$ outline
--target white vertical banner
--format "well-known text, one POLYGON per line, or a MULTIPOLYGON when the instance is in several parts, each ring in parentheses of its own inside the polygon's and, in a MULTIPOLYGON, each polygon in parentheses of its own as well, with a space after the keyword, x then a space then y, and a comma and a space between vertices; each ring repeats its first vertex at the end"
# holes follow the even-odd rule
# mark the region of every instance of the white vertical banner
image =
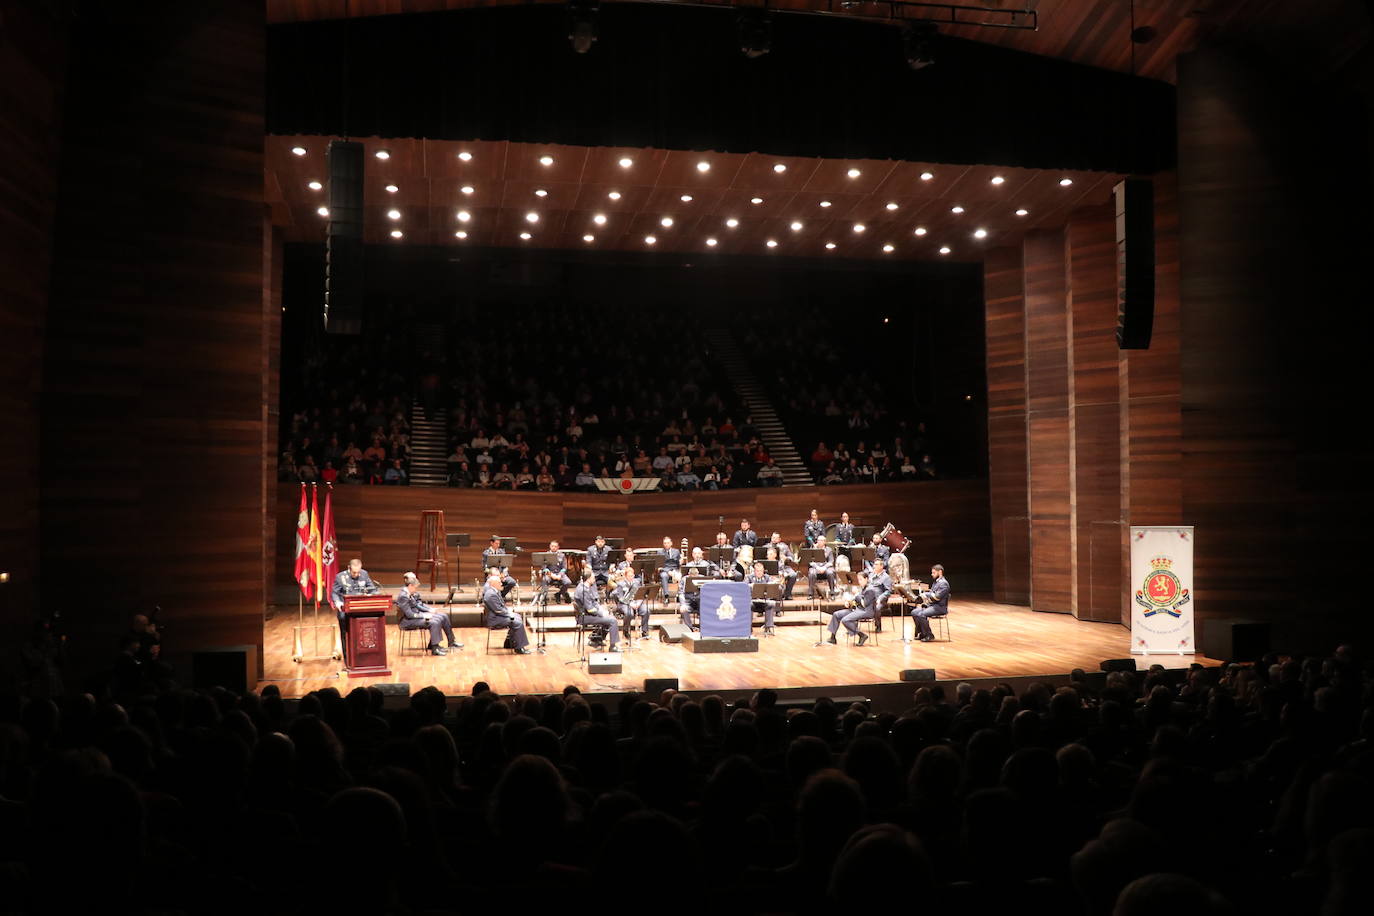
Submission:
POLYGON ((1130 531, 1131 557, 1131 577, 1128 583, 1132 609, 1131 654, 1169 653, 1190 654, 1195 653, 1193 556, 1194 528, 1190 526, 1131 526, 1130 531))

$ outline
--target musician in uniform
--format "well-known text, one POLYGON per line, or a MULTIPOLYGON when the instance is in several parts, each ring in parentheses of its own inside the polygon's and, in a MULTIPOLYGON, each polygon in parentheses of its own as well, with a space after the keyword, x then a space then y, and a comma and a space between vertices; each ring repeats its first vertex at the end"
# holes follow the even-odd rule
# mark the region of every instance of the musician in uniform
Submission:
POLYGON ((693 547, 690 561, 682 566, 683 586, 683 602, 680 617, 685 626, 696 628, 694 621, 699 616, 700 604, 700 592, 687 593, 685 582, 687 578, 712 578, 720 576, 720 570, 717 565, 708 561, 700 547, 693 547))
POLYGON ((826 545, 826 537, 822 534, 816 540, 815 548, 824 551, 824 558, 822 562, 810 562, 808 573, 809 593, 813 598, 816 594, 816 586, 818 578, 826 580, 832 593, 836 586, 835 568, 835 555, 834 550, 826 545))
POLYGON ((889 560, 891 553, 891 548, 883 542, 881 533, 875 532, 871 539, 870 546, 875 550, 875 560, 881 560, 885 562, 889 560))
POLYGON ((739 528, 734 534, 731 545, 737 549, 743 546, 748 546, 753 547, 757 545, 757 533, 751 529, 750 522, 746 519, 742 519, 739 528))
POLYGON ((633 573, 634 569, 633 563, 634 559, 634 550, 631 548, 625 548, 623 552, 623 559, 613 567, 612 572, 616 574, 622 574, 627 570, 633 573))
POLYGON ((606 546, 605 537, 598 534, 595 539, 595 543, 587 548, 587 567, 591 569, 594 574, 595 581, 598 586, 606 586, 610 570, 610 548, 606 546))
POLYGON ((948 600, 950 593, 950 585, 944 574, 944 567, 938 563, 931 567, 932 581, 929 588, 920 594, 921 603, 911 609, 911 615, 916 624, 917 638, 924 642, 934 641, 934 637, 929 622, 930 617, 945 617, 948 613, 948 600))
POLYGON ((430 632, 428 648, 432 655, 445 656, 447 652, 440 644, 440 637, 446 638, 450 648, 461 648, 462 644, 456 640, 448 614, 427 605, 418 597, 419 581, 414 572, 406 572, 403 577, 404 587, 394 600, 398 611, 400 628, 404 630, 426 629, 430 632))
MULTIPOLYGON (((764 615, 764 631, 766 635, 772 635, 774 631, 774 618, 778 602, 772 599, 751 599, 752 613, 764 615)), ((755 561, 751 573, 744 578, 744 582, 752 587, 756 584, 770 584, 778 580, 768 575, 764 569, 763 561, 755 561)))
POLYGON ((496 567, 496 557, 504 553, 501 548, 499 536, 493 535, 490 539, 490 546, 482 551, 483 568, 487 570, 495 569, 499 572, 501 579, 501 595, 503 599, 507 597, 509 593, 517 584, 515 579, 509 575, 508 568, 504 566, 496 567))
POLYGON ((894 587, 893 581, 886 568, 886 561, 879 559, 874 561, 869 569, 864 571, 868 573, 870 586, 878 591, 875 611, 875 630, 881 632, 883 617, 894 587))
POLYGON ((670 537, 665 536, 662 541, 662 549, 660 550, 661 564, 659 576, 662 587, 662 595, 665 602, 669 599, 669 584, 680 578, 681 551, 673 547, 673 543, 670 537))
POLYGON ((843 512, 839 523, 837 524, 835 534, 835 541, 837 545, 844 546, 852 545, 854 542, 854 527, 850 522, 850 517, 847 512, 843 512))
POLYGON ((867 635, 858 631, 858 621, 875 617, 878 597, 878 592, 870 583, 867 573, 860 572, 858 576, 859 592, 850 602, 835 611, 829 624, 829 635, 827 642, 832 645, 837 643, 836 634, 842 623, 850 634, 857 637, 857 645, 862 646, 867 642, 867 635))
POLYGON ((611 652, 618 651, 619 634, 613 615, 600 606, 596 580, 596 574, 592 568, 588 567, 583 570, 580 581, 573 593, 573 606, 577 621, 580 626, 594 628, 595 632, 590 641, 591 647, 600 648, 604 643, 608 632, 611 652))
POLYGON ((488 577, 481 599, 486 619, 486 625, 491 629, 507 629, 508 633, 505 643, 506 647, 514 648, 517 654, 526 655, 532 653, 528 646, 529 640, 522 616, 507 607, 501 589, 502 583, 501 576, 496 572, 488 577))
POLYGON ((543 583, 547 586, 558 585, 557 602, 566 603, 570 601, 567 589, 572 583, 567 571, 566 558, 560 549, 558 540, 552 540, 549 544, 548 551, 551 555, 546 561, 541 574, 543 583))
POLYGON ((331 589, 331 602, 336 611, 346 654, 348 643, 348 619, 344 612, 345 597, 376 594, 381 588, 362 567, 361 560, 353 557, 349 562, 346 569, 336 576, 331 589))
POLYGON ((804 524, 803 531, 805 543, 807 547, 815 547, 818 540, 824 536, 825 526, 824 522, 820 518, 817 509, 812 509, 809 518, 804 524))
POLYGON ((625 620, 627 632, 633 630, 636 616, 638 617, 642 638, 647 638, 649 634, 650 611, 647 600, 639 600, 637 606, 632 597, 642 584, 633 567, 633 549, 626 549, 626 560, 618 566, 612 580, 612 599, 616 604, 618 614, 625 620))

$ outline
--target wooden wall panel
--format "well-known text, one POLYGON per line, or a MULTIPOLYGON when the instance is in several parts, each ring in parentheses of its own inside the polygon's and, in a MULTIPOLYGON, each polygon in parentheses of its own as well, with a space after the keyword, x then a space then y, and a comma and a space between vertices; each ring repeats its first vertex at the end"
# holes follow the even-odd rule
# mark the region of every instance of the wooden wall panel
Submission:
POLYGON ((52 231, 66 59, 66 36, 52 15, 37 4, 6 5, 0 25, 0 161, 5 165, 0 177, 0 310, 0 338, 5 344, 0 366, 0 424, 6 444, 0 451, 0 571, 10 573, 10 582, 0 586, 0 643, 14 648, 26 634, 38 592, 40 512, 39 495, 40 441, 39 411, 44 333, 47 316, 52 231))
POLYGON ((1025 324, 1024 291, 1021 248, 998 248, 987 252, 984 263, 985 322, 988 408, 989 506, 993 547, 993 595, 998 602, 1028 605, 1030 598, 1029 558, 1030 554, 1027 494, 1025 324))
MULTIPOLYGON (((263 281, 262 394, 262 458, 263 468, 261 479, 262 535, 262 569, 267 570, 272 568, 276 554, 276 490, 280 412, 280 382, 283 251, 281 232, 264 217, 263 224, 263 281)), ((265 605, 270 594, 270 587, 264 574, 263 601, 265 605)))
MULTIPOLYGON (((566 548, 584 549, 598 531, 609 537, 626 537, 632 546, 657 547, 665 534, 677 542, 686 534, 694 545, 712 543, 718 514, 734 520, 731 532, 745 516, 762 531, 779 530, 792 544, 800 540, 802 524, 813 505, 827 521, 837 520, 841 510, 878 525, 890 520, 915 542, 908 554, 916 568, 941 561, 958 587, 972 592, 988 588, 991 566, 986 483, 980 480, 952 480, 910 484, 635 495, 504 493, 472 490, 372 487, 342 487, 335 491, 335 516, 342 559, 357 556, 389 586, 398 582, 400 573, 413 568, 421 509, 443 509, 449 533, 470 532, 475 546, 462 552, 462 577, 466 583, 475 575, 480 551, 491 532, 518 538, 527 551, 544 547, 550 538, 559 537, 566 548)), ((276 516, 278 552, 271 582, 278 601, 295 601, 290 586, 299 485, 286 484, 278 489, 276 516)), ((518 570, 522 578, 529 573, 523 562, 518 570)))
POLYGON ((1116 317, 1116 253, 1114 216, 1109 206, 1076 213, 1066 228, 1066 255, 1070 432, 1072 439, 1071 482, 1071 538, 1074 557, 1072 609, 1078 618, 1093 620, 1119 620, 1122 589, 1122 553, 1125 543, 1121 522, 1121 465, 1119 419, 1119 351, 1115 339, 1116 317))
POLYGON ((1070 447, 1068 354, 1064 236, 1059 232, 1036 232, 1028 235, 1024 244, 1024 268, 1026 340, 1028 494, 1031 546, 1031 607, 1036 610, 1066 612, 1072 610, 1072 538, 1070 522, 1070 489, 1072 452, 1070 447))
POLYGON ((131 610, 159 603, 176 637, 167 646, 174 655, 201 646, 254 643, 260 639, 263 607, 264 419, 263 147, 264 37, 261 6, 234 0, 199 3, 194 16, 175 15, 172 2, 129 5, 116 17, 78 20, 73 29, 57 210, 53 279, 44 367, 42 546, 44 567, 98 586, 103 600, 72 603, 66 589, 48 589, 45 599, 68 615, 77 669, 106 665, 131 610))

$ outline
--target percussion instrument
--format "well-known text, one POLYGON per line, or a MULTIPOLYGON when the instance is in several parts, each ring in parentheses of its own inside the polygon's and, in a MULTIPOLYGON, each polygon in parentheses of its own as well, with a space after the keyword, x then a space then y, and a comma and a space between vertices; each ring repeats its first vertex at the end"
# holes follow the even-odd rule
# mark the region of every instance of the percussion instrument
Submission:
POLYGON ((891 523, 887 523, 879 533, 880 541, 889 547, 894 558, 897 554, 905 552, 911 544, 911 540, 903 535, 904 534, 891 523))

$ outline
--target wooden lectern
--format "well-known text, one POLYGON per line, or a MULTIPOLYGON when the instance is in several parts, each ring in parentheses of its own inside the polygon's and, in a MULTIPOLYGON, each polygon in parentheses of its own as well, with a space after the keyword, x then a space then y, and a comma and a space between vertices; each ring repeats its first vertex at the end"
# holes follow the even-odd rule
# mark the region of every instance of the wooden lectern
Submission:
POLYGON ((386 633, 386 614, 392 603, 392 598, 386 594, 345 596, 344 612, 348 620, 348 677, 364 677, 387 676, 391 674, 387 660, 386 633))

